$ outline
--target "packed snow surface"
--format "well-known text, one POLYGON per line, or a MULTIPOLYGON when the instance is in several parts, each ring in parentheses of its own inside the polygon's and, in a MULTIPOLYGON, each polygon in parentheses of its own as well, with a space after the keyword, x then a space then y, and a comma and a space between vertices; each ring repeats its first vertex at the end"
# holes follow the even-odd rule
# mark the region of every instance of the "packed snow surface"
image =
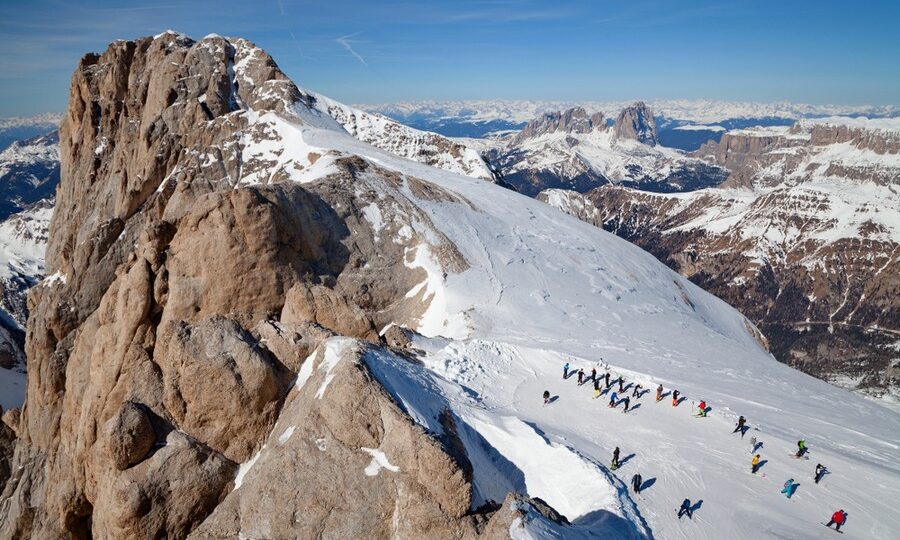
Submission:
POLYGON ((470 269, 454 275, 428 271, 429 298, 434 298, 421 331, 430 336, 413 343, 422 352, 420 366, 384 353, 366 359, 372 371, 416 422, 439 434, 438 413, 451 410, 474 467, 475 503, 501 500, 511 488, 545 500, 574 523, 560 530, 545 520, 528 520, 515 532, 536 537, 583 534, 669 538, 820 538, 830 515, 840 507, 848 512, 847 538, 896 538, 900 532, 900 514, 893 505, 900 495, 900 414, 775 362, 754 337, 752 325, 733 309, 674 273, 635 246, 536 201, 485 182, 404 160, 354 139, 342 131, 302 124, 310 112, 300 111, 295 133, 284 142, 359 155, 382 167, 427 180, 462 197, 468 204, 412 199, 467 259, 470 269), (613 377, 623 375, 628 396, 637 382, 650 391, 631 399, 631 412, 607 407, 608 394, 594 400, 592 383, 562 378, 562 363, 603 372, 600 361, 609 363, 613 377), (761 440, 762 474, 750 475, 751 436, 761 440), (679 390, 685 401, 673 408, 670 398, 654 402, 656 385, 679 390), (638 497, 626 487, 636 471, 644 477, 645 491, 638 497), (676 517, 676 509, 688 497, 695 508, 693 519, 676 517), (790 477, 800 484, 790 501, 780 494, 781 485, 790 477), (791 458, 799 439, 807 440, 811 460, 791 458), (831 472, 819 485, 811 481, 816 462, 824 463, 831 472), (732 431, 738 415, 746 415, 751 429, 744 437, 732 431), (614 447, 620 446, 623 466, 614 472, 607 467, 614 447), (693 417, 700 398, 711 407, 708 418, 693 417), (554 397, 545 407, 541 395, 546 389, 554 397))

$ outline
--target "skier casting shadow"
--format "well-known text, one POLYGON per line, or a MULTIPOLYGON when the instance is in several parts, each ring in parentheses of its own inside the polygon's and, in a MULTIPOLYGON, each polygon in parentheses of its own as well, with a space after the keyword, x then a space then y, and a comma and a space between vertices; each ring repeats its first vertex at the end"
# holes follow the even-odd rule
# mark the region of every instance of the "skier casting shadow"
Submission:
POLYGON ((692 519, 694 511, 699 510, 703 503, 702 499, 698 501, 692 505, 690 499, 685 498, 678 512, 678 518, 680 519, 683 515, 687 515, 689 519, 692 519))

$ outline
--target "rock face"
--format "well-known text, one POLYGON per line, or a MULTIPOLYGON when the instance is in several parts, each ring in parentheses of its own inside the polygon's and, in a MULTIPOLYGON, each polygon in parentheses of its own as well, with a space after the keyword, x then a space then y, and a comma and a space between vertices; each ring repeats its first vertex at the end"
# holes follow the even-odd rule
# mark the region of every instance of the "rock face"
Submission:
POLYGON ((651 109, 643 102, 636 102, 636 103, 622 110, 617 117, 614 128, 614 134, 617 139, 630 139, 638 141, 649 146, 655 146, 658 142, 658 138, 656 130, 656 126, 651 109))
POLYGON ((842 178, 857 183, 873 183, 880 186, 895 184, 900 176, 900 165, 890 157, 900 155, 900 132, 895 130, 877 129, 804 121, 788 127, 755 128, 726 133, 718 143, 711 141, 700 148, 694 155, 727 168, 731 172, 724 187, 776 187, 786 181, 793 183, 815 181, 825 178, 842 178))
POLYGON ((545 114, 529 123, 517 134, 500 143, 487 152, 488 160, 505 182, 524 194, 535 196, 543 189, 562 188, 583 192, 611 183, 652 191, 667 192, 688 191, 720 184, 727 177, 727 170, 695 158, 688 157, 672 149, 658 147, 654 121, 649 107, 640 102, 622 110, 613 126, 608 128, 602 114, 598 113, 589 116, 585 109, 577 107, 560 112, 545 114))
POLYGON ((671 197, 608 185, 585 194, 555 190, 542 193, 540 198, 569 213, 632 241, 699 285, 738 308, 764 332, 776 359, 836 384, 876 395, 900 393, 900 380, 896 368, 896 341, 900 326, 900 229, 900 206, 896 189, 899 184, 897 133, 821 125, 800 125, 777 134, 773 128, 724 136, 720 144, 709 144, 700 152, 733 171, 725 184, 733 189, 707 190, 688 196, 671 197))
POLYGON ((522 143, 528 139, 555 132, 586 134, 593 130, 606 130, 605 120, 602 113, 595 113, 589 116, 585 109, 578 107, 574 107, 561 112, 550 112, 528 123, 513 139, 514 143, 522 143))
POLYGON ((113 43, 102 55, 85 55, 73 75, 69 105, 60 130, 61 180, 47 248, 48 278, 30 292, 26 348, 29 360, 28 393, 17 424, 11 475, 0 495, 0 538, 76 538, 232 538, 247 530, 262 536, 369 536, 504 537, 532 503, 513 496, 499 512, 470 510, 472 488, 466 458, 451 441, 440 440, 414 423, 366 369, 365 351, 378 349, 378 328, 397 320, 414 329, 429 306, 428 265, 458 273, 469 264, 412 200, 466 202, 435 185, 380 168, 359 158, 311 147, 287 138, 300 127, 324 121, 312 98, 287 79, 267 54, 246 41, 209 36, 198 42, 171 32, 151 38, 113 43), (348 507, 347 495, 371 476, 366 496, 348 507), (273 455, 265 449, 284 444, 288 452, 273 455), (317 182, 302 184, 312 170, 317 182))

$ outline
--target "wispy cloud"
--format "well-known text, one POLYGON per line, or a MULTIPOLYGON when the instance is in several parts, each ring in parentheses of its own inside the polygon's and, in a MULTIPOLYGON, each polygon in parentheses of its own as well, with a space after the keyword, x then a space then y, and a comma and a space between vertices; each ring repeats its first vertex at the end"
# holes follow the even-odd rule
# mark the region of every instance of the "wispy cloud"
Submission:
POLYGON ((354 57, 362 64, 367 67, 369 66, 366 61, 359 53, 355 51, 352 45, 353 41, 350 39, 354 37, 359 33, 354 33, 337 38, 335 41, 343 47, 354 57))

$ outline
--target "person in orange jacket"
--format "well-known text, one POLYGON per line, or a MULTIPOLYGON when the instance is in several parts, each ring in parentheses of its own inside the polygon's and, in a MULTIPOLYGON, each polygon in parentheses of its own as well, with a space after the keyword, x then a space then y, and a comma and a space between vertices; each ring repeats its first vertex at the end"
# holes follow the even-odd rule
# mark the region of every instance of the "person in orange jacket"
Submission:
POLYGON ((757 454, 752 458, 751 464, 752 468, 751 467, 751 471, 754 475, 757 472, 760 464, 760 456, 761 455, 757 454))

